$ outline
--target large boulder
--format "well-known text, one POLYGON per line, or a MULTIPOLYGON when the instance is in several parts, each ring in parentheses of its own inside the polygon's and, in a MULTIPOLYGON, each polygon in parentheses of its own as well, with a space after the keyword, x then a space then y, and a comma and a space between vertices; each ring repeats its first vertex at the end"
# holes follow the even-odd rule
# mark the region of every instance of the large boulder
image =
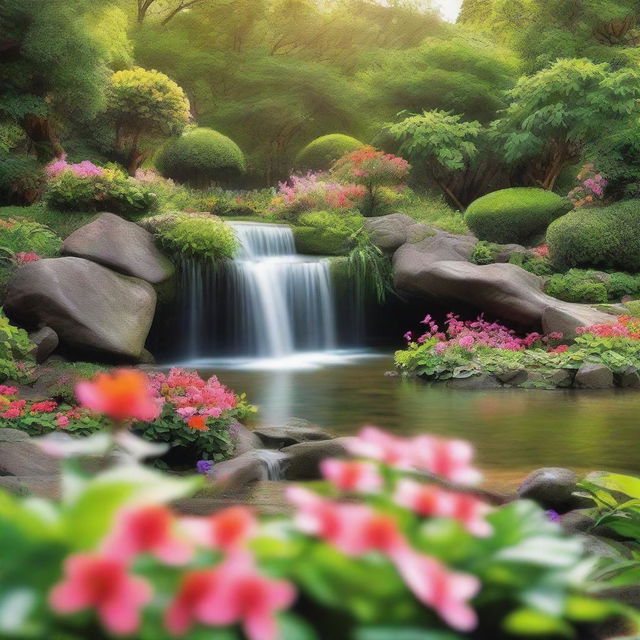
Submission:
POLYGON ((411 239, 416 228, 421 227, 426 231, 430 229, 424 225, 420 225, 412 218, 402 213, 396 213, 379 217, 369 218, 365 220, 364 227, 372 241, 376 245, 385 252, 392 253, 411 239))
POLYGON ((280 451, 287 456, 283 461, 284 475, 287 480, 301 481, 306 480, 316 480, 321 478, 320 463, 327 458, 341 458, 348 457, 347 445, 352 438, 343 437, 330 440, 304 442, 286 447, 280 451))
POLYGON ((612 371, 604 365, 599 363, 591 363, 587 362, 582 365, 576 374, 575 380, 575 384, 578 388, 591 389, 608 389, 614 386, 614 377, 612 371))
POLYGON ((16 322, 28 328, 49 327, 57 334, 62 345, 79 355, 116 361, 135 361, 140 358, 155 313, 156 295, 152 285, 139 279, 121 275, 91 261, 73 257, 35 261, 18 269, 9 283, 4 305, 5 312, 16 322))
POLYGON ((28 435, 20 431, 6 428, 0 430, 0 476, 13 476, 22 477, 43 476, 50 477, 59 475, 59 461, 43 451, 30 439, 28 435))
POLYGON ((328 440, 332 438, 332 435, 322 428, 303 419, 291 418, 284 425, 277 427, 260 427, 253 432, 260 440, 264 447, 272 449, 278 449, 303 442, 328 440))
POLYGON ((574 334, 577 326, 615 322, 615 317, 584 305, 565 302, 547 295, 543 291, 543 279, 512 264, 491 264, 481 266, 468 262, 477 240, 471 236, 461 236, 440 231, 419 241, 404 243, 395 253, 393 258, 394 284, 399 291, 418 298, 423 297, 467 304, 506 320, 532 327, 540 327, 545 317, 545 331, 552 332, 572 329, 574 334))
POLYGON ((540 468, 531 473, 523 482, 518 491, 518 496, 523 499, 531 499, 547 509, 552 509, 562 512, 567 512, 574 499, 573 493, 577 490, 578 477, 576 473, 569 469, 557 467, 540 468))
POLYGON ((83 258, 99 263, 126 275, 133 276, 157 284, 167 280, 174 272, 173 264, 158 250, 150 233, 136 224, 125 220, 118 216, 110 213, 102 213, 97 219, 75 231, 64 241, 62 252, 67 255, 83 258))

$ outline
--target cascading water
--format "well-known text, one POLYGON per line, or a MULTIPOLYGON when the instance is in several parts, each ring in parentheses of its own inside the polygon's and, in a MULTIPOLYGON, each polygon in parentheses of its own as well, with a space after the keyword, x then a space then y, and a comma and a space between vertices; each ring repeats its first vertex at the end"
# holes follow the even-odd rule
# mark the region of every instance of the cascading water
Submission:
POLYGON ((180 285, 182 316, 188 325, 184 327, 188 342, 186 349, 190 358, 226 355, 265 358, 283 358, 300 351, 329 351, 337 348, 335 302, 328 260, 296 254, 292 229, 284 225, 237 222, 231 224, 241 245, 234 260, 226 263, 185 261, 180 265, 181 280, 180 285))

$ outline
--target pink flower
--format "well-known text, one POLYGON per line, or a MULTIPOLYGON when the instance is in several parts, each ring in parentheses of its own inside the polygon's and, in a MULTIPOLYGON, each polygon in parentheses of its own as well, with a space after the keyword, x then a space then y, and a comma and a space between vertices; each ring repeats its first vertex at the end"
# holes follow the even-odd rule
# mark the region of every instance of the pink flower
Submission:
POLYGON ((473 448, 470 443, 460 440, 447 440, 424 435, 414 438, 411 450, 413 454, 413 461, 415 468, 440 476, 452 482, 468 484, 476 483, 482 475, 472 466, 473 456, 473 448))
POLYGON ((70 422, 69 417, 61 413, 58 413, 56 417, 56 422, 58 427, 63 428, 69 427, 68 426, 70 422))
POLYGON ((65 578, 50 591, 49 603, 53 610, 60 614, 70 614, 89 608, 95 608, 105 628, 114 633, 126 635, 134 633, 139 626, 139 609, 151 600, 151 589, 147 582, 141 579, 128 575, 126 564, 114 558, 108 558, 95 554, 76 554, 68 557, 65 563, 65 578))
POLYGON ((296 595, 295 590, 291 584, 287 582, 268 578, 258 573, 252 558, 246 554, 234 554, 211 572, 201 572, 187 576, 178 596, 170 606, 166 618, 167 627, 174 633, 183 634, 189 629, 194 620, 206 625, 217 626, 227 626, 241 623, 248 640, 276 640, 278 635, 275 613, 292 605, 296 595))
POLYGON ((471 335, 467 335, 462 337, 459 341, 459 345, 463 348, 467 349, 471 349, 473 346, 475 342, 474 337, 471 335))
POLYGON ((14 255, 16 262, 20 265, 27 264, 33 262, 39 261, 41 258, 41 256, 34 252, 19 252, 14 255))
POLYGON ((413 338, 413 334, 411 331, 407 331, 403 336, 407 342, 411 342, 413 338))
POLYGON ((257 522, 251 511, 245 507, 235 506, 223 510, 206 518, 183 518, 182 523, 185 530, 200 544, 204 546, 222 550, 226 552, 235 550, 243 546, 255 535, 257 528, 257 522))
POLYGON ((459 522, 471 533, 479 537, 486 537, 492 533, 492 528, 487 522, 485 517, 492 509, 485 503, 471 495, 447 491, 430 485, 426 485, 407 479, 399 480, 396 491, 395 498, 397 503, 408 508, 425 517, 443 517, 455 519, 459 522))
POLYGON ((320 468, 323 476, 341 491, 367 493, 375 493, 379 491, 383 484, 382 478, 378 472, 377 467, 372 463, 357 461, 345 461, 334 459, 326 459, 320 463, 320 468))
POLYGON ((193 555, 193 550, 191 546, 177 535, 175 531, 175 522, 172 514, 166 507, 152 505, 150 506, 141 506, 121 511, 117 516, 116 524, 112 533, 108 536, 103 545, 103 553, 108 556, 116 558, 126 562, 139 554, 149 553, 168 565, 180 565, 189 561, 193 555))
POLYGON ((347 449, 353 455, 373 459, 395 467, 407 469, 412 468, 413 457, 410 440, 395 437, 374 426, 363 427, 357 437, 347 442, 347 449))
POLYGON ((176 413, 182 417, 186 420, 187 420, 191 417, 197 413, 197 409, 193 407, 184 407, 176 409, 176 413))
POLYGON ((15 386, 0 385, 0 395, 5 396, 12 396, 17 394, 18 390, 15 386))
POLYGON ((30 413, 50 413, 56 410, 58 406, 56 402, 52 401, 45 401, 41 402, 31 404, 30 413))

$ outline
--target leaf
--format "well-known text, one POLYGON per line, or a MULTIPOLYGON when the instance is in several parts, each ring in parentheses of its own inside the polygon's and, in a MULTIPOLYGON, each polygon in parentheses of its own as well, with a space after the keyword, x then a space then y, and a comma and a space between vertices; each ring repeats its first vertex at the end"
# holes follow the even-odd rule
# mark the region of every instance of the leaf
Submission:
POLYGON ((354 640, 463 640, 463 636, 447 631, 434 631, 417 628, 379 627, 363 627, 355 630, 354 640))
POLYGON ((559 635, 564 637, 571 638, 575 636, 573 628, 566 622, 560 618, 533 609, 525 608, 521 608, 511 613, 505 618, 504 625, 504 629, 510 633, 517 635, 530 636, 535 636, 546 638, 550 636, 559 635))

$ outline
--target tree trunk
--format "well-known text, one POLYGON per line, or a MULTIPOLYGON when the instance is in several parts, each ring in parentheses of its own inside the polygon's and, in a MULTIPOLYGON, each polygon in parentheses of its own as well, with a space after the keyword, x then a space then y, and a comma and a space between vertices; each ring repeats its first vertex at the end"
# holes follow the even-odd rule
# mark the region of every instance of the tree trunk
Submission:
POLYGON ((52 130, 51 124, 49 118, 29 114, 22 119, 21 124, 34 146, 38 159, 42 162, 47 162, 64 154, 64 150, 59 140, 52 130))

